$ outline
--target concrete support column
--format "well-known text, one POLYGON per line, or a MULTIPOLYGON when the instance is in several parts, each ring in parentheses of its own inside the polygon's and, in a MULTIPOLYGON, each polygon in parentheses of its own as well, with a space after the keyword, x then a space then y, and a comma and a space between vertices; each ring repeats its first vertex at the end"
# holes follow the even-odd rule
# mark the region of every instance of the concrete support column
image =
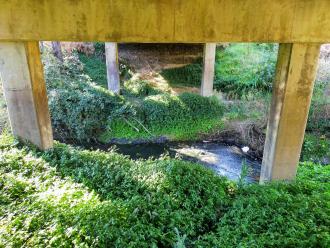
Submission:
POLYGON ((117 43, 110 42, 106 42, 105 45, 106 64, 107 68, 107 77, 108 89, 113 92, 117 94, 120 92, 120 79, 119 75, 118 54, 118 50, 117 43))
POLYGON ((202 82, 201 85, 201 95, 204 96, 211 96, 213 93, 214 70, 215 62, 216 47, 216 43, 206 43, 204 46, 203 68, 202 82))
POLYGON ((9 117, 13 134, 24 140, 28 140, 42 149, 47 149, 53 147, 53 140, 51 124, 48 107, 46 88, 43 73, 43 67, 41 62, 38 42, 0 42, 0 75, 4 90, 5 97, 8 108, 9 117))
POLYGON ((261 172, 260 182, 275 180, 289 180, 295 178, 297 167, 299 160, 306 125, 317 67, 320 48, 320 44, 298 44, 280 44, 276 72, 273 89, 273 94, 269 116, 265 146, 261 172))

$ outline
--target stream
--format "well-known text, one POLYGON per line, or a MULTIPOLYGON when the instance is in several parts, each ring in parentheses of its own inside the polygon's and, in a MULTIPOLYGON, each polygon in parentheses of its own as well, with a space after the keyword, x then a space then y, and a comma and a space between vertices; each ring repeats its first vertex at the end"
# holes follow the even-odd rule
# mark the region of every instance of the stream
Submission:
MULTIPOLYGON (((245 153, 238 146, 212 142, 197 142, 175 143, 150 144, 135 144, 115 145, 117 152, 122 154, 127 155, 133 159, 141 159, 139 158, 147 159, 152 157, 157 158, 161 157, 163 154, 167 154, 173 158, 178 157, 185 160, 199 163, 212 170, 217 174, 236 181, 240 178, 243 165, 246 168, 247 174, 244 180, 247 182, 258 182, 260 174, 261 164, 259 160, 251 158, 245 153)), ((107 146, 98 147, 103 150, 107 150, 114 145, 105 145, 107 146)))

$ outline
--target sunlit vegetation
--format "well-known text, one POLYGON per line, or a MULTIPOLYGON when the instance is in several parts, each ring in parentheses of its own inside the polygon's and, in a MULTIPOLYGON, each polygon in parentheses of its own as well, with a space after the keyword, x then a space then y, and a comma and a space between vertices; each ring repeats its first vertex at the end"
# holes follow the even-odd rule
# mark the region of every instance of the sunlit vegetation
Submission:
POLYGON ((307 163, 300 165, 296 182, 267 184, 266 186, 238 184, 218 176, 200 165, 167 158, 143 161, 134 161, 114 152, 87 151, 57 143, 53 149, 43 153, 30 146, 21 146, 11 136, 3 135, 0 142, 0 247, 42 247, 47 246, 82 247, 174 247, 179 244, 184 247, 329 247, 330 241, 329 226, 330 167, 307 163))

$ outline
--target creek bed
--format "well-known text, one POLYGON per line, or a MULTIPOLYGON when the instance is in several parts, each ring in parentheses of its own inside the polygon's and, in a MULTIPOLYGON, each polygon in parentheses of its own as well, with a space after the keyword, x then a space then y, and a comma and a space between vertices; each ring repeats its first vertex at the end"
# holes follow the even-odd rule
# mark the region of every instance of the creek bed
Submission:
MULTIPOLYGON (((115 145, 117 152, 129 156, 133 159, 139 159, 158 158, 166 154, 173 158, 180 158, 185 160, 199 163, 209 168, 219 175, 224 176, 232 180, 237 180, 241 177, 242 168, 245 167, 247 172, 245 179, 246 182, 258 182, 259 180, 261 164, 260 161, 249 156, 245 153, 238 146, 212 142, 191 142, 179 143, 167 142, 169 143, 147 144, 121 144, 115 145)), ((97 147, 100 149, 107 150, 115 146, 113 145, 104 145, 97 147)))

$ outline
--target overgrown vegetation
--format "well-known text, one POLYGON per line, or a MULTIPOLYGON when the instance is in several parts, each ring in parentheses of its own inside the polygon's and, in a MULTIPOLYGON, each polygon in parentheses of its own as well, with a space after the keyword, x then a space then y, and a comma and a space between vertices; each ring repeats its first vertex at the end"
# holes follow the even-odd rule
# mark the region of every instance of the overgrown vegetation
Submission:
MULTIPOLYGON (((184 93, 177 96, 168 93, 154 94, 153 96, 154 91, 147 90, 148 88, 139 92, 148 92, 152 95, 143 96, 132 105, 126 106, 113 114, 109 122, 108 131, 103 134, 102 139, 117 138, 146 138, 151 137, 166 136, 172 139, 194 139, 198 137, 198 133, 209 131, 222 123, 220 120, 223 112, 223 107, 216 98, 206 98, 190 93, 184 93), (130 113, 130 115, 125 115, 125 113, 130 113)), ((138 80, 137 84, 141 84, 138 80)))
POLYGON ((106 142, 114 138, 144 138, 148 139, 164 135, 172 139, 194 139, 201 133, 206 132, 221 124, 220 119, 223 113, 223 107, 216 98, 205 98, 194 94, 186 93, 176 96, 153 88, 147 82, 130 80, 125 83, 122 91, 124 96, 115 95, 100 86, 96 85, 90 77, 84 73, 88 64, 83 65, 75 53, 65 57, 64 64, 59 63, 50 53, 44 53, 44 59, 46 79, 49 96, 49 104, 54 131, 57 139, 84 142, 98 139, 106 142))
POLYGON ((329 247, 330 243, 329 198, 330 194, 330 167, 308 163, 300 165, 296 182, 261 185, 238 185, 214 174, 200 165, 172 159, 164 158, 158 160, 134 161, 114 152, 87 151, 56 143, 54 149, 46 152, 40 152, 31 147, 18 145, 9 135, 1 136, 0 147, 0 234, 0 246, 13 247, 75 246, 81 247, 172 247, 179 244, 184 247, 329 247))
POLYGON ((70 56, 65 56, 63 64, 58 62, 51 54, 45 53, 43 57, 45 66, 45 75, 47 86, 50 111, 55 137, 60 140, 88 141, 96 138, 98 133, 102 132, 106 126, 107 120, 113 110, 119 108, 125 104, 123 97, 115 95, 101 87, 94 84, 90 78, 82 72, 83 66, 75 53, 70 56))
POLYGON ((254 43, 250 44, 237 43, 229 46, 225 49, 218 49, 216 54, 215 77, 214 88, 231 95, 243 96, 251 91, 258 92, 269 92, 271 89, 274 76, 278 46, 275 44, 258 44, 254 43))

